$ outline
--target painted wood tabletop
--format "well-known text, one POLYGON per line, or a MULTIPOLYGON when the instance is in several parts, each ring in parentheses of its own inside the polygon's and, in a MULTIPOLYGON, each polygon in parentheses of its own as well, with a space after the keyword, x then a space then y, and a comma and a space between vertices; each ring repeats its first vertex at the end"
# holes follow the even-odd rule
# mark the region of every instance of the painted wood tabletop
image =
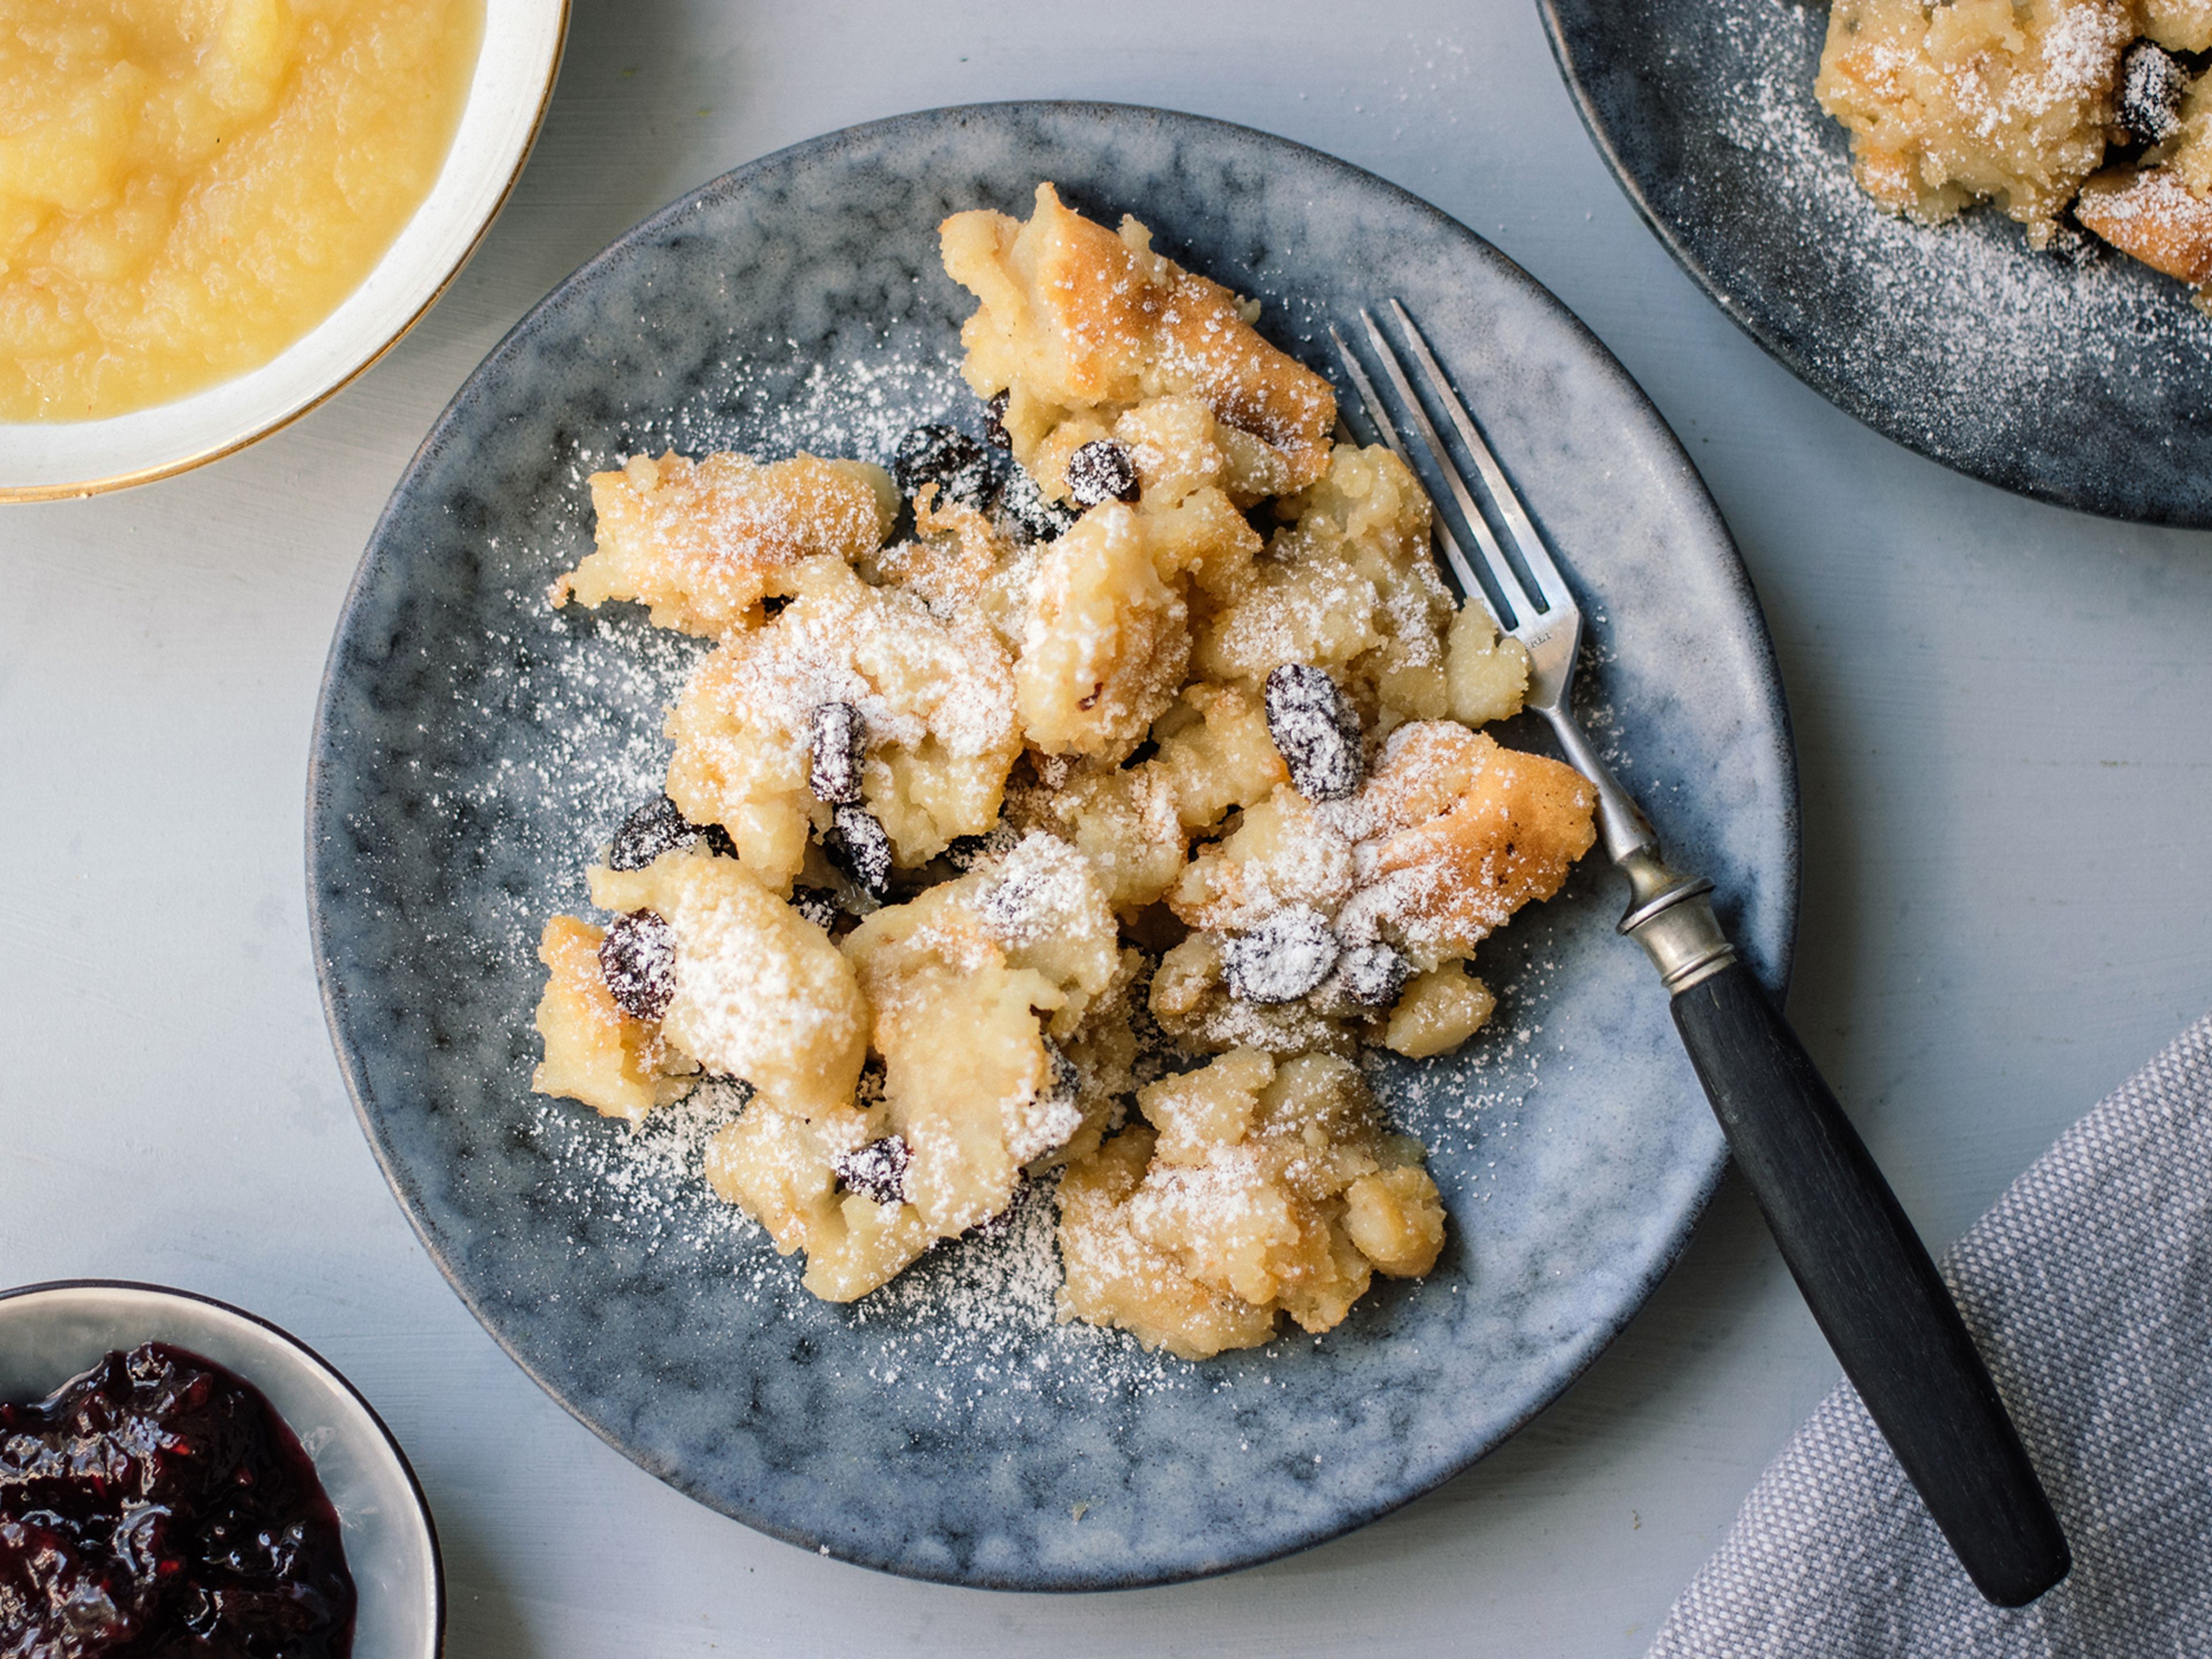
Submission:
POLYGON ((1012 10, 965 3, 779 7, 701 0, 578 0, 567 64, 535 158, 477 258, 422 326, 360 383, 298 425, 221 465, 119 496, 0 512, 0 1281, 99 1273, 173 1282, 240 1303, 288 1325, 350 1374, 410 1447, 437 1512, 447 1556, 455 1656, 1202 1654, 1638 1655, 1769 1457, 1838 1375, 1743 1191, 1726 1186, 1677 1272, 1589 1376, 1504 1449, 1437 1492, 1337 1543, 1260 1570, 1182 1589, 1071 1598, 996 1595, 898 1582, 800 1553, 695 1506, 599 1443, 513 1367, 445 1286, 390 1199, 345 1101, 317 1002, 303 920, 301 818, 308 726, 331 627, 370 524, 422 434, 476 361, 544 289, 636 218, 726 167, 821 131, 918 106, 1006 97, 1090 96, 1180 107, 1268 128, 1365 166, 1462 217, 1550 285, 1620 356, 1682 435, 1741 542, 1774 630, 1800 749, 1808 861, 1791 1015, 1932 1245, 1946 1244, 2069 1122, 2212 1001, 2212 536, 2112 525, 2027 503, 1949 474, 1875 437, 1799 386, 1708 304, 1640 225, 1579 127, 1525 0, 1374 0, 1355 10, 1296 0, 1012 10))

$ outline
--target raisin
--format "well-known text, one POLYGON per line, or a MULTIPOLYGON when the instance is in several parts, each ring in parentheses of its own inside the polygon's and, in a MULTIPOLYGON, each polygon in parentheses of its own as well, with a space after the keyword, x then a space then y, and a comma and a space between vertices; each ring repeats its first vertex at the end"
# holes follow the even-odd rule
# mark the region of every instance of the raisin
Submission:
POLYGON ((988 400, 988 412, 984 434, 986 442, 995 448, 1011 451, 1012 440, 1003 423, 1010 398, 1010 392, 1001 389, 988 400))
POLYGON ((735 859, 738 853, 725 829, 720 824, 696 825, 690 822, 664 792, 633 811, 617 830, 607 853, 607 867, 620 872, 643 870, 665 853, 702 842, 714 854, 735 859))
POLYGON ((691 827, 665 792, 634 811, 617 830, 607 854, 608 867, 616 871, 636 871, 646 867, 661 854, 689 842, 695 836, 691 827))
POLYGON ((943 856, 952 867, 962 873, 966 873, 977 863, 992 853, 994 838, 989 835, 969 835, 953 837, 945 848, 943 856))
POLYGON ((1054 541, 1074 524, 1076 515, 1065 507, 1045 498, 1032 477, 1018 467, 1011 471, 994 502, 993 520, 1001 532, 1021 543, 1054 541))
POLYGON ((1139 494, 1137 472, 1128 448, 1111 440, 1100 439, 1082 445, 1070 456, 1066 467, 1066 477, 1071 496, 1079 506, 1087 508, 1110 500, 1134 501, 1139 494))
POLYGON ((1296 1000, 1319 987, 1336 964, 1340 946, 1326 918, 1310 907, 1292 905, 1276 911, 1250 932, 1225 939, 1223 947, 1224 969, 1231 995, 1247 1002, 1272 1005, 1296 1000))
POLYGON ((842 803, 834 807, 832 829, 822 843, 833 865, 872 897, 882 899, 889 890, 893 867, 891 845, 881 823, 862 806, 842 803))
POLYGON ((911 1159, 908 1145, 900 1136, 890 1135, 838 1155, 832 1164, 836 1178, 841 1186, 882 1205, 906 1201, 908 1172, 911 1159))
POLYGON ((2140 40, 2129 48, 2123 60, 2123 78, 2118 112, 2119 124, 2137 142, 2147 145, 2165 143, 2181 131, 2181 104, 2191 81, 2187 70, 2179 61, 2148 40, 2140 40))
POLYGON ((1339 980, 1346 994, 1354 1001, 1366 1006, 1381 1007, 1394 1004, 1413 974, 1413 965, 1404 956, 1386 944, 1377 942, 1358 946, 1346 952, 1338 963, 1339 980))
POLYGON ((816 798, 834 805, 857 802, 860 798, 866 738, 866 722, 860 711, 848 703, 831 702, 815 706, 810 715, 810 787, 816 798))
POLYGON ((828 889, 799 886, 793 889, 790 901, 793 908, 811 922, 827 932, 835 928, 842 915, 832 894, 828 889))
POLYGON ((987 451, 975 439, 947 425, 924 425, 909 430, 898 442, 891 468, 899 490, 911 499, 928 483, 939 485, 939 507, 953 502, 980 509, 989 503, 995 482, 994 469, 987 451))
POLYGON ((1272 738, 1289 769, 1294 786, 1310 800, 1319 802, 1346 799, 1358 789, 1364 767, 1358 717, 1328 673, 1316 666, 1292 664, 1276 667, 1266 678, 1264 697, 1267 720, 1272 738))
POLYGON ((641 1021, 659 1021, 665 1012, 675 990, 676 939, 671 924, 652 911, 641 909, 620 917, 609 929, 598 951, 602 974, 611 997, 624 1012, 641 1021))

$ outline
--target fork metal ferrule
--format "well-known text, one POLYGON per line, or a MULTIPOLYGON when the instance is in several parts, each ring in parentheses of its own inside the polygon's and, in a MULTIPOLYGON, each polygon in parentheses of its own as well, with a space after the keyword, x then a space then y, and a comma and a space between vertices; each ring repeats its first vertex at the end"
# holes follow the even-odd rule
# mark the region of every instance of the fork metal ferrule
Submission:
POLYGON ((1665 865, 1653 851, 1639 848, 1617 861, 1632 884, 1631 905, 1616 928, 1645 949, 1669 994, 1678 994, 1713 975, 1736 959, 1734 949, 1721 929, 1710 903, 1713 884, 1706 878, 1685 876, 1665 865))

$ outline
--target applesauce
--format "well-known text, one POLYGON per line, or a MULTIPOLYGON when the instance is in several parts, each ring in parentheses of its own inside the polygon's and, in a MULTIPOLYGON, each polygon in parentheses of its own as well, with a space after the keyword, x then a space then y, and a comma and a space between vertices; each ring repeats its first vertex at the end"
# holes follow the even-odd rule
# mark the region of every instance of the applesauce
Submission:
POLYGON ((450 145, 473 73, 482 33, 483 0, 0 0, 0 421, 70 421, 107 416, 172 399, 264 364, 320 321, 363 279, 429 191, 450 145))

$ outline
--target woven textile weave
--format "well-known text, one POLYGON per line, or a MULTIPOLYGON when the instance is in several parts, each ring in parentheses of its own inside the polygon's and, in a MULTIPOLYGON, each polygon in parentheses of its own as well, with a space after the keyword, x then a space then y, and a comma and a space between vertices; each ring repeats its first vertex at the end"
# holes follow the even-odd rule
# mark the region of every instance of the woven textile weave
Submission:
POLYGON ((1759 1480, 1723 1546, 1678 1600, 1652 1651, 1652 1659, 1870 1659, 1908 1655, 1944 1659, 2202 1659, 2212 1655, 2212 1017, 2206 1018, 2060 1138, 1947 1255, 1942 1267, 2028 1448, 2071 1543, 2075 1565, 2069 1578, 2027 1609, 1996 1609, 1975 1593, 1848 1383, 1821 1404, 1759 1480))

